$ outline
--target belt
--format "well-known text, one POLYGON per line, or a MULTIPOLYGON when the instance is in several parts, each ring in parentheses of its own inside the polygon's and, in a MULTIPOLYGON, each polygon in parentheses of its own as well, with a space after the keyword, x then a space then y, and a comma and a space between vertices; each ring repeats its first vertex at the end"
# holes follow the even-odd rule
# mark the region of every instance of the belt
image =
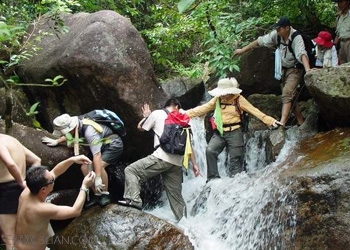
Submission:
POLYGON ((234 130, 240 127, 241 123, 233 123, 231 124, 224 124, 223 127, 223 131, 225 132, 229 132, 234 130))
POLYGON ((288 68, 283 66, 282 67, 283 70, 290 69, 303 69, 304 68, 303 64, 302 64, 298 62, 299 63, 297 63, 293 66, 288 68))

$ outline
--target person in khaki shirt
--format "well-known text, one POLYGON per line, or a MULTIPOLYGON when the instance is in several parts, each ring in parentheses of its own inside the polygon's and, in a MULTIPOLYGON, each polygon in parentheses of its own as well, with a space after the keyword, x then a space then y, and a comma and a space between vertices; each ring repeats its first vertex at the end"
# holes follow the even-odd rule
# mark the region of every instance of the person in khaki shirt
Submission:
POLYGON ((15 228, 17 215, 18 199, 21 193, 26 186, 25 177, 26 165, 33 166, 39 166, 41 163, 41 159, 35 154, 23 145, 14 137, 4 134, 0 134, 0 230, 2 239, 6 246, 6 250, 12 249, 13 243, 13 238, 15 234, 15 228))
POLYGON ((217 160, 218 156, 225 147, 229 156, 229 162, 227 171, 229 177, 231 177, 238 173, 243 171, 243 161, 244 157, 243 142, 243 134, 241 128, 241 123, 240 114, 237 107, 234 105, 237 98, 241 110, 245 111, 256 117, 268 126, 279 127, 277 126, 282 124, 272 117, 266 115, 252 105, 240 94, 242 90, 238 88, 238 81, 234 78, 226 78, 219 80, 217 88, 207 92, 214 97, 210 101, 200 106, 185 111, 191 118, 205 115, 211 111, 214 111, 214 118, 217 129, 211 138, 206 148, 207 172, 207 182, 215 178, 220 178, 218 171, 217 160))

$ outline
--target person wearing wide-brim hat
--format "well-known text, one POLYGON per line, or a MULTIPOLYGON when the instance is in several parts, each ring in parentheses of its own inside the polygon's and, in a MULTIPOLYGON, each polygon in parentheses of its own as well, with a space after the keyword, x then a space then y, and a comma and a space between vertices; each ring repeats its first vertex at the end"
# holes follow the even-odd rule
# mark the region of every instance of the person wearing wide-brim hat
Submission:
POLYGON ((241 127, 241 112, 245 111, 256 117, 268 126, 276 127, 281 124, 275 119, 263 113, 251 104, 240 94, 243 91, 237 87, 239 87, 237 80, 234 78, 224 78, 219 80, 216 88, 207 92, 214 97, 208 102, 200 106, 185 111, 191 118, 194 117, 202 116, 214 110, 214 121, 216 126, 216 130, 210 140, 206 149, 207 169, 207 181, 216 178, 220 178, 218 170, 217 161, 218 156, 225 147, 230 157, 229 165, 227 171, 228 176, 232 177, 234 175, 244 170, 243 163, 244 156, 243 133, 241 127))
POLYGON ((350 0, 333 0, 331 1, 338 3, 339 15, 336 19, 336 36, 334 40, 335 45, 340 47, 338 52, 339 64, 343 64, 349 62, 350 62, 350 0))
POLYGON ((69 132, 74 139, 74 153, 75 155, 79 154, 79 138, 82 137, 88 146, 93 159, 91 165, 82 165, 81 169, 84 175, 87 175, 92 170, 96 172, 95 185, 91 187, 93 194, 90 200, 86 202, 84 207, 88 208, 99 203, 102 206, 107 206, 110 202, 110 198, 108 190, 108 176, 105 168, 110 165, 115 165, 120 159, 123 149, 123 142, 119 135, 115 133, 106 125, 87 119, 81 119, 77 116, 71 116, 68 114, 63 114, 53 119, 54 130, 52 135, 58 139, 54 139, 47 137, 43 137, 41 141, 45 143, 49 146, 55 146, 67 140, 66 136, 69 132), (109 143, 103 143, 107 138, 109 143))
POLYGON ((334 67, 338 65, 338 58, 336 49, 332 41, 332 34, 326 31, 320 31, 317 37, 313 39, 316 45, 315 49, 316 51, 316 59, 315 66, 319 68, 334 67))

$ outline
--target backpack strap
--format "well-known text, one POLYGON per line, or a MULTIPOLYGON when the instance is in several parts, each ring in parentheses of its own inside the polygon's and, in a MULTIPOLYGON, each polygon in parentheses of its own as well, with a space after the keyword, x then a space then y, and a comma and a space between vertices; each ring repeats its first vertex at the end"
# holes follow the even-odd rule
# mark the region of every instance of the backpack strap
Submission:
POLYGON ((293 54, 294 57, 296 57, 294 52, 292 48, 292 44, 296 36, 301 35, 299 31, 294 31, 296 32, 292 33, 290 43, 289 41, 288 47, 289 51, 293 54))
POLYGON ((171 113, 165 108, 162 109, 167 113, 165 114, 167 114, 171 113))
POLYGON ((240 95, 239 97, 235 98, 233 103, 220 103, 220 105, 232 105, 236 107, 236 111, 239 113, 240 117, 240 122, 236 123, 224 124, 223 127, 230 127, 238 125, 242 125, 243 117, 243 112, 241 108, 240 109, 239 101, 240 95))
POLYGON ((101 125, 94 121, 89 119, 84 118, 83 120, 82 118, 82 120, 83 125, 91 125, 98 133, 102 133, 103 131, 103 127, 101 125))
POLYGON ((243 111, 240 106, 239 101, 240 96, 234 100, 235 105, 238 112, 240 116, 241 122, 239 123, 242 123, 243 119, 243 111))
POLYGON ((286 46, 288 46, 289 51, 293 54, 294 58, 295 56, 295 54, 292 48, 292 44, 294 40, 295 37, 299 35, 301 35, 299 31, 294 31, 296 32, 292 33, 291 37, 291 41, 290 39, 288 44, 281 43, 283 42, 281 42, 281 38, 278 34, 277 39, 277 47, 278 47, 282 44, 286 46))

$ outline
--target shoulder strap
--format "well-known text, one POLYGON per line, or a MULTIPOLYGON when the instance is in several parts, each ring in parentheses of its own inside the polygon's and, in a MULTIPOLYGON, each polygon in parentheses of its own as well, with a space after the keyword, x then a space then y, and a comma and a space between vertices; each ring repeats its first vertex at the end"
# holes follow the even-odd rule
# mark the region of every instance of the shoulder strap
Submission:
POLYGON ((281 42, 281 38, 278 34, 277 36, 277 48, 280 46, 281 42))
POLYGON ((300 35, 302 34, 298 31, 294 31, 296 32, 292 33, 290 42, 289 42, 288 46, 289 50, 293 55, 295 58, 295 54, 292 48, 292 44, 296 36, 300 35))
POLYGON ((167 114, 171 113, 165 108, 162 109, 167 113, 165 114, 167 114))
POLYGON ((239 103, 239 98, 241 97, 237 97, 234 101, 234 105, 235 105, 241 117, 242 113, 242 110, 239 103))
POLYGON ((102 133, 103 131, 103 129, 101 125, 94 121, 89 119, 84 119, 86 118, 82 119, 83 126, 84 125, 91 125, 97 132, 102 133))

